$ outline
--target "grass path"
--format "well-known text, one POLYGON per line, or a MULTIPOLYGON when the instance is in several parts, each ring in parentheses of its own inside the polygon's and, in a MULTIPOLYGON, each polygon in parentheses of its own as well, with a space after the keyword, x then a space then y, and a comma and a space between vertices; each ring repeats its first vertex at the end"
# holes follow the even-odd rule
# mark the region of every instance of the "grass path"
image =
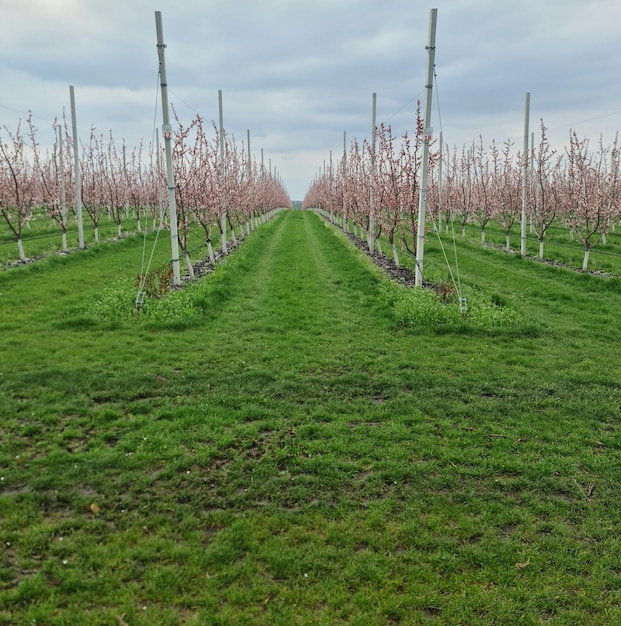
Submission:
MULTIPOLYGON (((618 355, 620 295, 614 285, 461 245, 462 280, 490 289, 532 318, 541 331, 533 334, 398 329, 382 292, 383 277, 339 235, 310 213, 286 212, 258 230, 193 299, 201 314, 181 323, 86 320, 74 311, 135 262, 140 250, 131 241, 97 254, 0 275, 0 414, 0 542, 0 624, 114 624, 218 624, 611 624, 621 619, 621 513, 618 502, 621 388, 618 355)), ((430 246, 429 265, 438 253, 430 246)))

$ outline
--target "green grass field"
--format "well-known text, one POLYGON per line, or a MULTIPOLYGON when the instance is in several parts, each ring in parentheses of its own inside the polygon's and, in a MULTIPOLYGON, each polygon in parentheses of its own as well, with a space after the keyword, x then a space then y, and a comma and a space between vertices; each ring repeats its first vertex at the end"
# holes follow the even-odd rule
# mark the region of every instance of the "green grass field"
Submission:
MULTIPOLYGON (((457 240, 462 283, 470 292, 486 294, 512 315, 510 324, 459 321, 405 323, 396 305, 408 301, 346 238, 310 212, 285 212, 250 235, 240 248, 205 279, 158 302, 148 302, 140 318, 132 313, 135 277, 140 270, 142 243, 140 236, 5 271, 0 280, 0 625, 197 625, 576 624, 605 625, 621 623, 621 507, 619 503, 621 422, 621 281, 549 266, 457 240)), ((425 267, 443 273, 441 252, 430 236, 425 267)), ((161 264, 168 256, 165 238, 159 242, 154 259, 161 264)))

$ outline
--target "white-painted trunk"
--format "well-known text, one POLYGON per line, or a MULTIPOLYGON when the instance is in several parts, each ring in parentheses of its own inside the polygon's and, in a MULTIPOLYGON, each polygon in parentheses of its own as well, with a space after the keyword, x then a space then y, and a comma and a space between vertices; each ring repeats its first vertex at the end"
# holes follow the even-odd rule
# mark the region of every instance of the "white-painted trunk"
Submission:
POLYGON ((462 238, 465 238, 466 236, 466 230, 465 226, 462 226, 462 238))
POLYGON ((212 245, 211 242, 207 242, 208 257, 210 262, 213 264, 215 263, 215 258, 212 245))
POLYGON ((481 231, 481 244, 485 244, 485 231, 483 228, 481 231))
POLYGON ((21 262, 26 262, 27 260, 24 249, 22 239, 18 237, 17 242, 19 257, 21 262))
POLYGON ((539 259, 542 260, 544 259, 544 243, 543 239, 540 239, 539 242, 539 259))
POLYGON ((398 255, 397 249, 394 243, 392 245, 392 249, 393 259, 394 263, 397 268, 400 268, 400 263, 398 255))
POLYGON ((246 235, 250 235, 251 231, 250 221, 246 222, 246 235))
POLYGON ((238 246, 237 245, 237 240, 234 228, 231 228, 231 240, 234 247, 238 246))
POLYGON ((189 254, 185 251, 183 254, 186 267, 188 271, 188 274, 191 280, 195 279, 194 278, 194 272, 191 260, 189 254))
POLYGON ((94 227, 94 238, 96 243, 99 243, 99 236, 98 227, 94 227))
POLYGON ((606 233, 602 233, 602 245, 607 245, 607 242, 606 233))
POLYGON ((63 232, 61 236, 62 240, 62 251, 64 252, 68 252, 68 249, 67 236, 66 232, 63 232))
POLYGON ((120 223, 118 224, 117 225, 117 237, 119 240, 122 236, 122 227, 120 223))
POLYGON ((507 252, 509 252, 511 248, 510 247, 510 235, 508 234, 506 234, 506 240, 505 247, 507 252))
POLYGON ((585 272, 587 271, 589 259, 590 250, 585 248, 585 252, 583 260, 582 271, 585 272))
POLYGON ((140 233, 142 232, 141 224, 141 220, 139 216, 137 219, 137 232, 140 233))
POLYGON ((570 241, 574 241, 574 233, 573 229, 570 229, 569 233, 570 241))
POLYGON ((380 257, 384 256, 383 253, 381 246, 381 242, 379 238, 375 241, 378 254, 380 257))

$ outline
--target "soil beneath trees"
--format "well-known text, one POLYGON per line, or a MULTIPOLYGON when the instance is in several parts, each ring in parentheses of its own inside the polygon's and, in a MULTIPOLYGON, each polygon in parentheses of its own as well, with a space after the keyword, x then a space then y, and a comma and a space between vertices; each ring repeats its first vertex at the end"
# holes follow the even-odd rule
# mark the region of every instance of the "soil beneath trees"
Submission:
MULTIPOLYGON (((415 286, 415 274, 406 267, 397 267, 391 257, 379 254, 376 250, 370 255, 367 242, 359 239, 351 233, 345 233, 349 240, 375 264, 394 280, 400 284, 409 287, 415 286)), ((219 251, 214 251, 214 257, 215 263, 211 263, 209 259, 200 260, 193 264, 195 279, 205 276, 214 271, 214 266, 225 256, 219 251)), ((33 263, 44 260, 52 255, 31 256, 24 261, 16 260, 0 263, 0 271, 7 270, 21 265, 33 263)), ((536 256, 527 255, 526 258, 532 261, 567 269, 580 273, 585 273, 579 268, 575 268, 563 263, 549 259, 541 259, 536 256)), ((228 241, 228 254, 233 253, 244 240, 238 236, 236 242, 228 241)), ((614 277, 614 274, 598 270, 592 271, 586 270, 591 275, 607 277, 614 277)), ((80 248, 73 248, 66 252, 58 251, 51 253, 64 256, 80 248)), ((506 252, 505 247, 488 244, 486 246, 506 252)), ((423 280, 423 286, 432 287, 431 283, 423 280)), ((113 238, 101 241, 112 242, 117 240, 113 238)), ((190 279, 186 275, 182 280, 186 281, 190 279)), ((509 254, 517 252, 512 250, 509 254)))
MULTIPOLYGON (((221 251, 214 251, 214 263, 211 262, 208 257, 193 264, 194 277, 197 279, 207 275, 214 271, 215 267, 225 256, 221 251)), ((227 247, 228 255, 232 254, 240 245, 243 240, 238 234, 236 241, 227 241, 227 247)), ((184 280, 189 280, 189 276, 185 275, 184 280)))
MULTIPOLYGON (((367 242, 359 239, 351 233, 347 233, 348 239, 379 267, 397 282, 405 286, 411 287, 415 286, 415 274, 407 268, 400 267, 396 267, 392 258, 387 256, 380 255, 376 250, 370 255, 367 242)), ((578 273, 585 273, 595 276, 612 278, 616 275, 600 270, 589 270, 583 272, 581 268, 573 267, 561 262, 550 259, 541 259, 537 256, 527 255, 525 258, 531 261, 565 269, 569 269, 578 273)), ((494 246, 488 243, 485 247, 490 247, 509 254, 518 254, 513 250, 507 252, 503 246, 494 246)), ((434 286, 427 281, 423 280, 423 286, 428 287, 434 286)))
POLYGON ((367 242, 359 239, 351 233, 346 233, 351 243, 364 253, 377 267, 381 269, 393 279, 400 284, 409 287, 415 286, 415 274, 408 268, 396 266, 392 258, 379 254, 375 249, 373 253, 369 252, 367 242))

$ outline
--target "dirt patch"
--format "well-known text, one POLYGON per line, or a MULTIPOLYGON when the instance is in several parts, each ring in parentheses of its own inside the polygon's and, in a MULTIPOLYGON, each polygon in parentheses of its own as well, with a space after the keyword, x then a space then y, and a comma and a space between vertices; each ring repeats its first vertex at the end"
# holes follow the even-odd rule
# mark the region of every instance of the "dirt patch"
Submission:
POLYGON ((353 245, 363 252, 377 267, 381 269, 393 279, 400 284, 410 287, 415 286, 415 274, 408 268, 396 266, 392 258, 379 254, 375 249, 373 253, 369 252, 367 242, 359 239, 351 233, 345 233, 353 245))

